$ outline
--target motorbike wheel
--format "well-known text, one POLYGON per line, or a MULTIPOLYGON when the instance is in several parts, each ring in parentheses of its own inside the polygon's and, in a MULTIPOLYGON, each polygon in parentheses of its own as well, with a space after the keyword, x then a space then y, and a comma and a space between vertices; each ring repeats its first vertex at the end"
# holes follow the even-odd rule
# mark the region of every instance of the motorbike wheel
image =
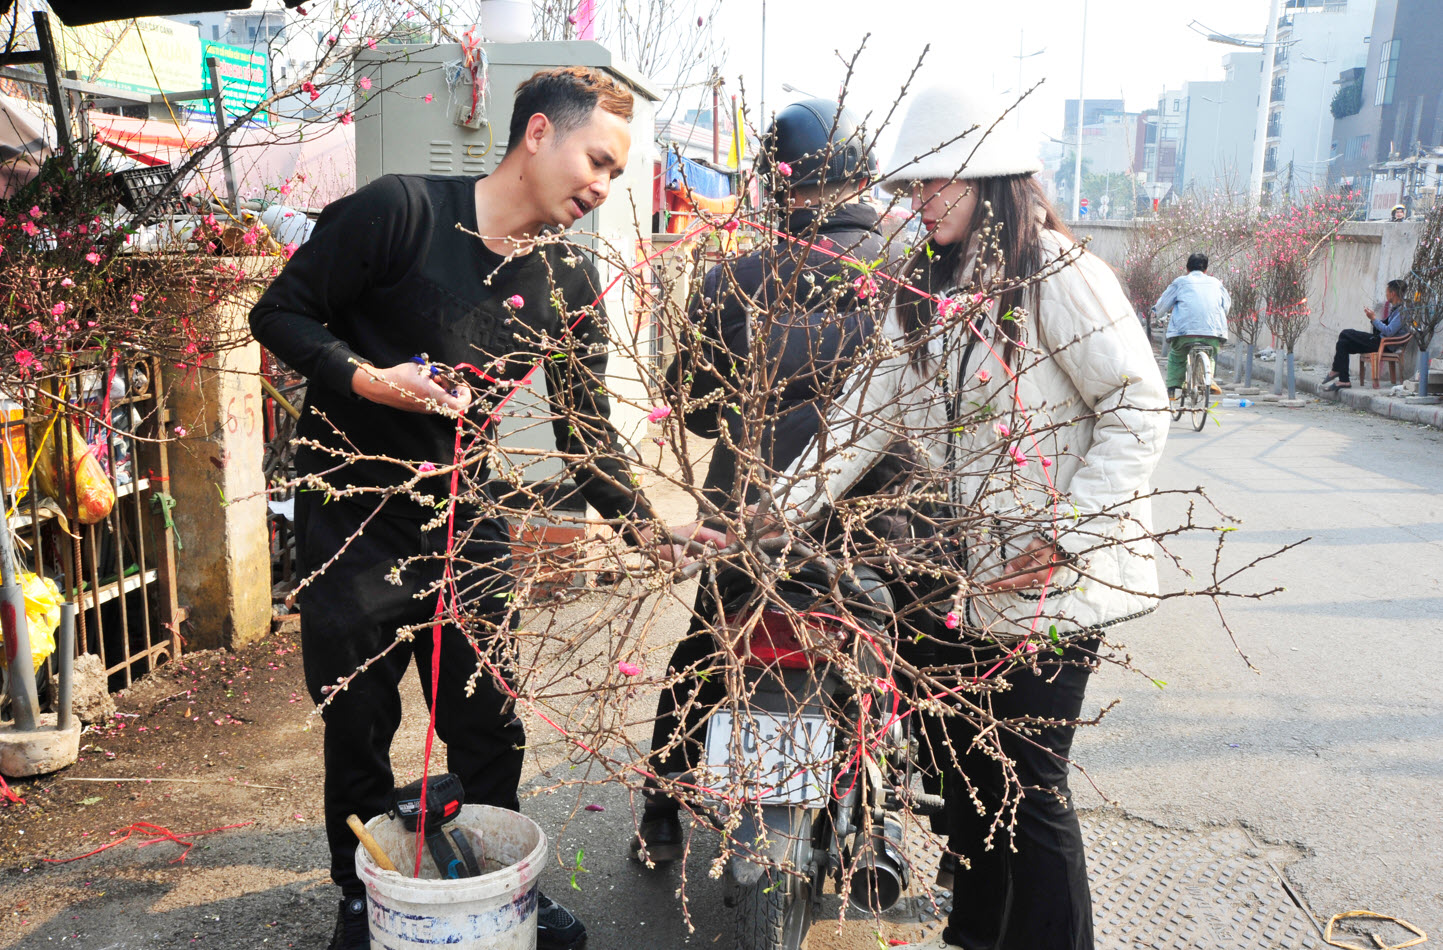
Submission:
POLYGON ((735 950, 802 950, 812 922, 812 897, 810 884, 794 875, 767 871, 752 885, 738 885, 735 913, 735 950))

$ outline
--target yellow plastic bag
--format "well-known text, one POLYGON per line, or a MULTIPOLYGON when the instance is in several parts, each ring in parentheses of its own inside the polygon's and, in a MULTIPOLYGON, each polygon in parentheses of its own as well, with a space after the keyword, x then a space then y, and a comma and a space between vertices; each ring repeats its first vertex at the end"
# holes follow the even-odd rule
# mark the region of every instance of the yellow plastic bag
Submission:
POLYGON ((100 463, 73 422, 63 418, 55 424, 46 436, 42 427, 36 435, 43 441, 37 453, 36 468, 37 481, 41 492, 56 500, 82 524, 95 524, 109 515, 115 501, 114 490, 100 463))
POLYGON ((58 588, 53 580, 23 571, 19 578, 24 597, 29 640, 34 668, 36 671, 56 649, 55 633, 60 621, 62 598, 58 588))

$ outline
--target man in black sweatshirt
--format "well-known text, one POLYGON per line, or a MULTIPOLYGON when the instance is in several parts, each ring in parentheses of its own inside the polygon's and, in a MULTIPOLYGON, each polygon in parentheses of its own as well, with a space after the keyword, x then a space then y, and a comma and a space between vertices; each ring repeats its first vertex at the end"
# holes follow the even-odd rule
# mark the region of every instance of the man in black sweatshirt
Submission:
MULTIPOLYGON (((414 653, 449 767, 462 781, 467 802, 517 809, 525 736, 507 694, 502 646, 514 626, 507 523, 486 508, 483 453, 471 452, 458 502, 455 557, 468 630, 498 674, 481 675, 467 695, 479 656, 462 632, 448 624, 433 658, 431 628, 448 542, 446 515, 459 413, 480 424, 496 410, 506 390, 540 360, 545 367, 557 443, 586 500, 631 540, 664 559, 682 560, 622 461, 604 387, 608 348, 597 270, 584 253, 546 232, 570 226, 606 199, 629 154, 632 96, 599 70, 572 67, 540 72, 518 87, 505 158, 490 177, 386 176, 325 208, 313 234, 260 299, 249 319, 256 339, 310 380, 297 457, 296 531, 300 567, 309 581, 300 594, 303 658, 310 695, 325 706, 325 815, 333 878, 343 891, 332 950, 369 947, 365 894, 354 863, 356 840, 345 823, 349 813, 366 820, 388 809, 394 785, 388 750, 402 714, 398 685, 414 653), (480 368, 435 377, 429 363, 480 368), (439 664, 437 695, 431 696, 431 664, 439 664), (414 639, 396 640, 400 628, 415 630, 414 639)), ((570 912, 541 895, 537 906, 538 947, 572 950, 585 944, 585 929, 570 912)), ((677 529, 684 537, 724 544, 724 535, 692 525, 677 529)))

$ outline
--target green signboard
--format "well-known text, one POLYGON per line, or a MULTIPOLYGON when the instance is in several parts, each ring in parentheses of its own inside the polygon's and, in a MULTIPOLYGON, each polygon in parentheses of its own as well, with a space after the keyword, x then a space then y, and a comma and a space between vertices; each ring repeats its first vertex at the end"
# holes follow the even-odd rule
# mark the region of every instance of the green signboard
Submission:
MULTIPOLYGON (((201 88, 211 89, 207 60, 215 58, 221 80, 223 105, 228 123, 266 99, 269 91, 269 63, 265 49, 255 50, 201 40, 201 88)), ((212 116, 212 101, 207 99, 191 103, 197 112, 208 116, 212 116)), ((254 115, 253 121, 264 125, 269 118, 263 109, 254 115)))

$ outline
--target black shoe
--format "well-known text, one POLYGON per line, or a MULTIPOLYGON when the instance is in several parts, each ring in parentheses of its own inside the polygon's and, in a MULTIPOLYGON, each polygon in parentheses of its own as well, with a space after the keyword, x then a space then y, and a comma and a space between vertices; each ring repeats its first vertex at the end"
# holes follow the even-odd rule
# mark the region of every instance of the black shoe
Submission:
POLYGON ((585 946, 587 937, 585 927, 572 912, 547 897, 538 890, 537 895, 537 917, 538 923, 537 950, 579 950, 585 946))
POLYGON ((631 853, 634 860, 643 863, 666 864, 680 859, 685 851, 682 826, 676 813, 665 813, 651 818, 644 817, 631 844, 631 853))
POLYGON ((366 899, 362 897, 341 899, 335 929, 328 950, 370 950, 370 942, 366 899))

